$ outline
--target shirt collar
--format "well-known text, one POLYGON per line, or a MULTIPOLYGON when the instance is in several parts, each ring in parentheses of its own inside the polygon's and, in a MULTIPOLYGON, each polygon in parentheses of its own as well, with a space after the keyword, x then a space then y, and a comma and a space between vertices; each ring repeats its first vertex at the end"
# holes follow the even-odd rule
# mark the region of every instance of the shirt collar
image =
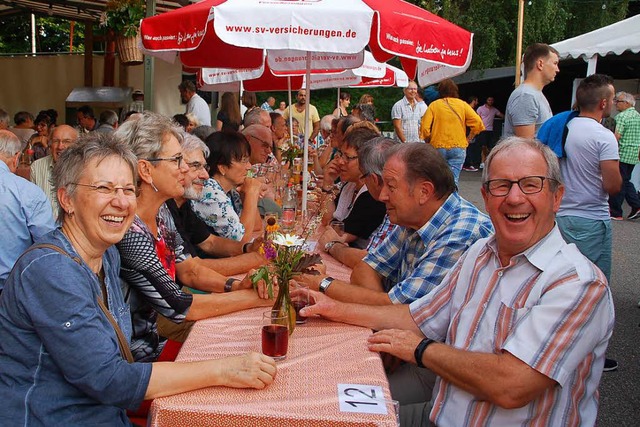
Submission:
MULTIPOLYGON (((523 256, 533 265, 540 270, 544 271, 546 266, 550 264, 557 255, 557 254, 566 243, 563 239, 556 223, 550 232, 534 245, 521 253, 514 256, 512 258, 523 256)), ((490 239, 487 244, 497 258, 498 254, 497 242, 494 235, 490 239)))
POLYGON ((0 170, 8 172, 10 172, 10 170, 8 166, 4 161, 0 161, 0 170))
POLYGON ((417 232, 420 237, 426 244, 433 240, 438 232, 445 223, 454 213, 460 205, 461 201, 460 196, 455 191, 447 197, 447 198, 437 211, 434 214, 417 232))

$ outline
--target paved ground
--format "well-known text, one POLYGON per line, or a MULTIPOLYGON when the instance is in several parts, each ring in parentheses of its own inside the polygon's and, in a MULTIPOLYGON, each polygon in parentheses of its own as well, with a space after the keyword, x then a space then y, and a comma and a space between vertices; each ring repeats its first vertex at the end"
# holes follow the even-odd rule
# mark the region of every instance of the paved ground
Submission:
MULTIPOLYGON (((613 336, 609 346, 608 356, 617 360, 619 364, 619 371, 604 373, 600 387, 600 407, 598 419, 598 427, 640 427, 640 309, 637 305, 640 298, 639 256, 640 248, 640 220, 632 221, 625 221, 613 223, 614 241, 612 281, 611 285, 616 309, 616 324, 613 336)), ((459 185, 462 196, 484 210, 484 205, 480 192, 481 172, 466 172, 462 171, 459 185)), ((625 217, 631 208, 626 206, 625 217)))

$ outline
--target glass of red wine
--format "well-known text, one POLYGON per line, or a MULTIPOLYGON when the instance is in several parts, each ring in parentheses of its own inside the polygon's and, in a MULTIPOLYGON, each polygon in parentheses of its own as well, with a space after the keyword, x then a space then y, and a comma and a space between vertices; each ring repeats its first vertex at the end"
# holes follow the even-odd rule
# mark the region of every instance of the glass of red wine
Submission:
POLYGON ((296 324, 303 324, 307 322, 307 317, 305 317, 300 314, 300 310, 305 307, 309 305, 309 290, 308 286, 300 285, 299 284, 294 288, 293 288, 290 294, 292 303, 294 307, 296 315, 296 324))
POLYGON ((276 360, 281 360, 285 358, 287 353, 289 336, 288 327, 289 317, 284 315, 280 316, 276 310, 269 310, 263 313, 262 334, 262 353, 276 360))

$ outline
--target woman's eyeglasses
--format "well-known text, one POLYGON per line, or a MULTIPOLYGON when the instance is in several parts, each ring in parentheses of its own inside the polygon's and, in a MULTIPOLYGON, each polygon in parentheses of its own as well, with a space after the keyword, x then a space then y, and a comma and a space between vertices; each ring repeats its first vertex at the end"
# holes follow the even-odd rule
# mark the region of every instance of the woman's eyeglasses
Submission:
POLYGON ((159 158, 150 158, 144 159, 151 162, 162 161, 176 162, 178 168, 180 168, 183 160, 183 156, 184 155, 180 154, 178 155, 173 157, 163 158, 157 157, 159 158))

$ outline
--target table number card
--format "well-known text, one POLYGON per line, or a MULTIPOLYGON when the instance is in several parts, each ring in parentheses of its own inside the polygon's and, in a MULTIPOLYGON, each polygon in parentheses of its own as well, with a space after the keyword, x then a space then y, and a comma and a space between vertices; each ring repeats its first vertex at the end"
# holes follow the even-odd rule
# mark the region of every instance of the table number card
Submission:
POLYGON ((379 386, 356 384, 338 384, 339 407, 342 412, 372 413, 375 414, 387 414, 388 412, 385 399, 382 388, 379 386))

